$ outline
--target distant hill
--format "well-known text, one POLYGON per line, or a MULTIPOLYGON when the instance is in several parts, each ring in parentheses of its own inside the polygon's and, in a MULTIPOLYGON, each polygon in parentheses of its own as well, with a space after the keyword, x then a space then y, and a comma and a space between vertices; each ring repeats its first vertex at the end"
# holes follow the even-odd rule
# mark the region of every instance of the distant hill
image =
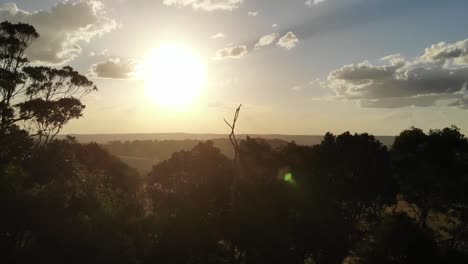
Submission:
MULTIPOLYGON (((112 154, 118 157, 127 164, 137 169, 141 174, 145 175, 151 170, 152 166, 157 164, 162 161, 167 160, 174 152, 183 151, 189 151, 199 143, 207 140, 195 139, 185 139, 181 140, 154 140, 112 141, 105 143, 101 143, 101 146, 107 150, 112 154)), ((213 139, 208 139, 213 141, 215 146, 220 149, 223 154, 231 158, 235 155, 229 139, 227 138, 215 138, 213 139)), ((265 139, 273 148, 278 148, 287 144, 287 142, 279 139, 265 139)))
MULTIPOLYGON (((229 157, 233 157, 233 150, 227 134, 198 134, 176 133, 165 133, 163 134, 121 134, 69 135, 76 138, 79 142, 84 143, 96 142, 112 154, 118 157, 127 164, 135 168, 143 175, 145 175, 150 172, 153 166, 169 158, 175 152, 186 150, 190 150, 197 144, 202 141, 212 140, 215 146, 220 149, 223 154, 229 157)), ((314 145, 319 144, 322 140, 324 136, 314 135, 310 136, 306 135, 273 135, 249 134, 248 136, 255 138, 263 138, 274 148, 279 148, 293 141, 300 145, 314 145)), ((389 147, 393 142, 395 137, 389 136, 377 136, 376 138, 389 147)), ((238 135, 239 140, 244 138, 248 135, 238 135)), ((59 137, 65 137, 64 135, 59 137)))
MULTIPOLYGON (((165 140, 203 140, 201 141, 216 139, 228 139, 228 134, 201 134, 179 133, 150 133, 148 134, 70 134, 70 136, 76 137, 78 141, 84 143, 95 142, 100 144, 104 144, 113 141, 121 141, 121 142, 138 140, 142 141, 147 140, 156 140, 160 141, 165 140)), ((315 145, 320 143, 323 138, 323 135, 292 135, 270 134, 244 134, 237 136, 240 138, 244 138, 248 136, 256 138, 272 139, 276 139, 288 142, 294 141, 300 145, 315 145)), ((392 146, 395 136, 377 136, 375 137, 385 145, 392 146)))

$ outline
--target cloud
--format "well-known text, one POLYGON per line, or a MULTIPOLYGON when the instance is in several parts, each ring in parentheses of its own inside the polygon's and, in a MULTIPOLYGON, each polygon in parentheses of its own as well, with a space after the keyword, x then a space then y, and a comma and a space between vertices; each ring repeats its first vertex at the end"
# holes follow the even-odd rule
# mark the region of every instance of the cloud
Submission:
POLYGON ((302 90, 303 89, 302 86, 294 86, 290 88, 292 91, 298 92, 302 90))
POLYGON ((359 101, 359 106, 366 108, 385 108, 392 109, 412 106, 417 107, 428 107, 437 105, 441 101, 453 99, 458 95, 455 94, 430 94, 426 95, 418 95, 410 97, 394 97, 390 98, 370 99, 364 99, 359 101))
POLYGON ((315 88, 325 89, 329 90, 328 88, 328 84, 326 80, 322 80, 321 78, 315 78, 315 79, 309 82, 308 85, 315 88))
POLYGON ((310 7, 312 6, 326 1, 327 0, 308 0, 305 2, 305 6, 306 5, 310 7))
POLYGON ((236 58, 240 58, 246 54, 247 54, 248 51, 246 46, 244 45, 239 45, 241 46, 229 47, 228 47, 218 50, 216 54, 216 59, 236 58))
POLYGON ((388 61, 393 63, 399 60, 402 60, 402 58, 401 54, 397 53, 398 54, 393 54, 385 56, 379 59, 382 61, 388 61))
POLYGON ((189 6, 196 10, 213 11, 218 10, 222 10, 231 11, 240 7, 244 0, 163 0, 163 4, 170 6, 184 7, 189 6))
POLYGON ((468 97, 464 97, 459 99, 458 99, 455 101, 449 104, 449 106, 457 107, 461 109, 468 110, 468 97))
POLYGON ((260 13, 257 11, 249 11, 248 14, 250 16, 254 16, 254 17, 258 15, 260 13))
POLYGON ((117 27, 117 22, 108 16, 104 6, 101 2, 93 0, 83 0, 76 2, 63 2, 54 6, 49 10, 45 10, 29 12, 19 9, 15 3, 9 3, 0 5, 0 19, 9 21, 14 23, 18 22, 22 22, 30 24, 34 26, 40 35, 40 38, 35 41, 27 51, 26 54, 31 61, 53 64, 61 64, 72 60, 81 53, 81 42, 88 42, 94 38, 102 35, 113 30, 117 27))
POLYGON ((277 33, 272 33, 261 37, 255 46, 256 48, 265 47, 263 46, 268 46, 274 43, 279 36, 279 34, 277 33))
POLYGON ((96 56, 109 56, 109 50, 107 49, 105 49, 99 52, 91 51, 89 54, 89 56, 93 57, 96 56))
POLYGON ((412 61, 407 61, 397 54, 381 58, 385 65, 375 66, 367 61, 357 64, 346 65, 329 73, 327 84, 336 94, 337 98, 359 101, 361 107, 380 108, 396 108, 410 106, 424 107, 438 105, 445 105, 468 109, 466 91, 468 80, 468 67, 464 66, 467 54, 463 49, 467 42, 462 41, 451 44, 440 43, 427 48, 423 56, 412 61))
POLYGON ((413 117, 413 112, 409 111, 405 111, 397 110, 388 114, 383 117, 384 120, 411 120, 413 117))
POLYGON ((468 39, 464 39, 466 40, 459 41, 455 43, 450 44, 443 42, 438 43, 434 44, 430 47, 425 49, 425 53, 422 57, 422 60, 428 62, 435 62, 444 63, 448 60, 453 59, 455 63, 461 65, 468 64, 468 39))
POLYGON ((272 28, 277 28, 278 26, 278 24, 274 23, 276 24, 272 24, 272 28))
POLYGON ((289 50, 295 47, 296 47, 299 42, 299 40, 293 32, 288 32, 287 34, 280 38, 277 44, 278 46, 282 47, 287 50, 289 50))
POLYGON ((212 39, 220 39, 225 38, 225 34, 221 32, 219 32, 209 37, 212 39))
POLYGON ((106 61, 100 62, 95 64, 90 67, 90 76, 100 78, 119 79, 130 79, 134 77, 136 72, 137 64, 136 62, 129 60, 121 60, 119 57, 114 59, 110 59, 106 61))

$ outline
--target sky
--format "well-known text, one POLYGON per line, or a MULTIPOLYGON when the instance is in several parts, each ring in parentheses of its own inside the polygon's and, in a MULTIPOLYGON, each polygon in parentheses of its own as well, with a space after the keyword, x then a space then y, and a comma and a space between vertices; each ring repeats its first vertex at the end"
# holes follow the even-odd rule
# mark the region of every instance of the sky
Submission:
MULTIPOLYGON (((231 119, 236 107, 243 104, 238 124, 238 133, 269 134, 323 134, 327 132, 367 132, 378 135, 394 135, 412 126, 428 129, 456 125, 468 134, 468 37, 466 12, 468 5, 466 0, 164 0, 18 0, 13 2, 0 0, 0 19, 33 24, 41 36, 27 51, 28 58, 34 63, 60 67, 68 64, 86 75, 97 84, 99 91, 83 99, 87 106, 82 119, 72 121, 62 133, 94 134, 99 133, 160 133, 175 132, 198 133, 225 133, 230 132, 223 119, 231 119), (183 56, 175 52, 166 54, 163 65, 175 63, 173 73, 155 66, 141 74, 142 65, 162 65, 152 54, 162 46, 184 46, 202 64, 205 76, 196 96, 191 97, 190 105, 183 108, 171 108, 148 95, 150 79, 165 78, 166 82, 190 83, 194 71, 177 64, 183 56)), ((191 94, 191 90, 184 90, 178 94, 191 94)))

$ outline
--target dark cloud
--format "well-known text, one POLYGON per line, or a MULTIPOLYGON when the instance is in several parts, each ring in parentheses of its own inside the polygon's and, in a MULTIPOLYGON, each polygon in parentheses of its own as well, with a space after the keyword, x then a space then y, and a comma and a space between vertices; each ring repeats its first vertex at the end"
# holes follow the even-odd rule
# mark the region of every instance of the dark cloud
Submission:
POLYGON ((242 46, 228 47, 224 48, 217 51, 216 55, 216 59, 235 58, 240 58, 246 54, 247 54, 248 51, 246 46, 244 45, 240 45, 242 46))
POLYGON ((137 64, 132 61, 123 61, 117 58, 118 59, 112 59, 92 65, 90 69, 90 73, 92 77, 104 78, 115 79, 130 79, 134 77, 136 69, 137 64))
POLYGON ((451 94, 433 94, 431 95, 421 95, 410 97, 403 97, 395 98, 397 97, 390 98, 368 99, 363 99, 359 101, 360 106, 366 108, 399 108, 412 106, 417 107, 428 107, 436 105, 438 101, 453 99, 459 95, 451 94))
POLYGON ((468 68, 464 62, 466 54, 462 52, 448 52, 458 50, 452 47, 459 47, 461 42, 433 46, 426 50, 426 54, 412 62, 406 61, 397 55, 393 55, 383 58, 385 65, 375 66, 367 61, 357 64, 346 65, 329 73, 327 85, 334 90, 338 98, 353 100, 359 100, 362 107, 379 108, 395 108, 409 106, 425 107, 434 105, 440 101, 453 101, 447 105, 463 108, 467 100, 459 100, 464 97, 468 79, 468 68), (444 63, 440 63, 442 59, 444 63))
POLYGON ((467 110, 468 110, 468 98, 466 97, 462 98, 461 98, 449 104, 449 106, 452 106, 467 110))

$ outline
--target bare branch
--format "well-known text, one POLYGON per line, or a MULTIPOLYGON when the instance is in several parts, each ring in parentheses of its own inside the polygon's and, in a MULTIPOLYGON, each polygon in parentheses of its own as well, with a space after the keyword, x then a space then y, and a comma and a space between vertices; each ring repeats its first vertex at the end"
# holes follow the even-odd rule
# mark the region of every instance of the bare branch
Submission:
POLYGON ((226 119, 224 119, 225 122, 232 130, 233 128, 228 122, 226 119))
POLYGON ((233 180, 231 192, 231 202, 233 207, 234 207, 237 190, 237 183, 241 173, 240 165, 238 159, 239 161, 239 148, 237 139, 235 133, 235 129, 237 121, 238 120, 242 104, 236 109, 236 111, 233 120, 232 124, 230 124, 225 118, 224 120, 226 124, 230 127, 231 131, 229 138, 234 150, 234 158, 233 163, 235 171, 233 178, 233 180))

